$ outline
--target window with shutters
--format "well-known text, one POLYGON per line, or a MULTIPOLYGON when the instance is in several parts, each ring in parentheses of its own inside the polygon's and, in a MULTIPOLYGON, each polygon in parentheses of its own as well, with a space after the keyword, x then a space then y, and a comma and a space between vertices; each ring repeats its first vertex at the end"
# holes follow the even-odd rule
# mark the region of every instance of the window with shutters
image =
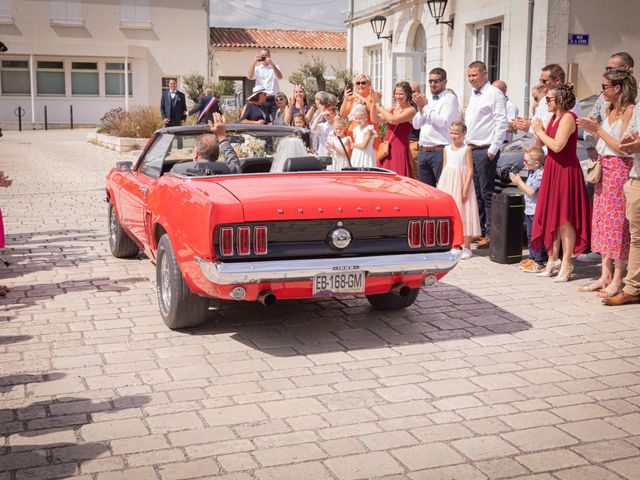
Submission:
POLYGON ((371 79, 373 89, 378 92, 382 90, 382 47, 376 47, 368 50, 368 72, 371 79))
POLYGON ((36 76, 36 90, 38 95, 65 95, 65 79, 64 62, 60 60, 46 60, 42 61, 40 60, 36 62, 37 67, 36 76))
POLYGON ((120 0, 120 28, 151 28, 152 26, 149 4, 149 0, 120 0))
POLYGON ((82 7, 81 0, 51 0, 51 13, 50 24, 53 26, 83 26, 84 24, 82 13, 82 7))
POLYGON ((0 92, 4 95, 30 95, 31 91, 30 86, 29 60, 2 60, 0 63, 0 92))
POLYGON ((72 95, 99 96, 99 86, 98 67, 97 62, 72 62, 71 78, 72 90, 72 95))
MULTIPOLYGON (((125 88, 125 63, 119 63, 105 62, 105 94, 115 96, 124 96, 125 88)), ((132 78, 131 65, 130 62, 127 66, 128 74, 128 95, 132 97, 132 78)))
POLYGON ((14 22, 12 11, 12 0, 0 0, 0 24, 13 24, 14 22))

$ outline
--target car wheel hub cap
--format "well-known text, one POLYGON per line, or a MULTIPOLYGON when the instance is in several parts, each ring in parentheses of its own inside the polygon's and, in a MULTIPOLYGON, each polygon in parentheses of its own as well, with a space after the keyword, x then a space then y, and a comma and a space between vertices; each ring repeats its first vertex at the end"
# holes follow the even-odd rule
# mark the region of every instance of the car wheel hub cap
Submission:
POLYGON ((337 228, 331 232, 330 236, 331 242, 335 248, 343 249, 347 247, 351 244, 352 238, 351 233, 347 230, 343 228, 337 228))
POLYGON ((170 263, 165 252, 162 258, 161 273, 161 285, 160 285, 162 301, 166 311, 170 310, 171 300, 170 277, 170 263))
POLYGON ((112 246, 115 246, 116 242, 116 217, 115 212, 112 208, 110 218, 110 225, 109 238, 112 246))

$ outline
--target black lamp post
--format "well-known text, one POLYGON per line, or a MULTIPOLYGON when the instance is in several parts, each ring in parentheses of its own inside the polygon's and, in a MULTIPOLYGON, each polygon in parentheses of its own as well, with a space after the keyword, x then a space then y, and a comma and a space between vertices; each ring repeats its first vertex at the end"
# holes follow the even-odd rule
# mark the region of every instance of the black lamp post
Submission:
POLYGON ((447 24, 452 30, 454 27, 454 20, 445 21, 441 20, 444 14, 448 1, 446 0, 427 0, 427 4, 431 15, 435 20, 436 25, 441 24, 447 24))
POLYGON ((373 18, 370 21, 372 28, 378 39, 384 38, 392 42, 392 34, 385 36, 381 36, 382 32, 383 32, 386 24, 386 16, 378 15, 373 18))

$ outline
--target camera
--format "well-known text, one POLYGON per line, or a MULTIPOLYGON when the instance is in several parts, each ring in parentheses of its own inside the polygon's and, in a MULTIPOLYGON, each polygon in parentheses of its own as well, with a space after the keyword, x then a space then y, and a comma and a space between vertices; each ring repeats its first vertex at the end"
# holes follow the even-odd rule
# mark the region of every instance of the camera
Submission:
POLYGON ((267 57, 265 56, 260 56, 259 59, 261 61, 265 61, 267 57))
POLYGON ((499 173, 499 177, 502 183, 508 184, 512 182, 511 181, 509 175, 511 173, 519 174, 521 170, 517 165, 512 165, 502 169, 499 173))
POLYGON ((353 92, 353 84, 352 82, 348 82, 345 86, 345 89, 347 89, 353 92))

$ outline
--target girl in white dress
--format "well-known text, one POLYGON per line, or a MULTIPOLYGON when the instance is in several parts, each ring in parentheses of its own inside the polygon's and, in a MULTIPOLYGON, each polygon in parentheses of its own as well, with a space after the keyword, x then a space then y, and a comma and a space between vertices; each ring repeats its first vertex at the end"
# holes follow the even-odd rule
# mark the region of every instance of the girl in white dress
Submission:
POLYGON ((461 258, 466 260, 472 256, 470 248, 471 238, 480 234, 479 212, 473 180, 473 162, 471 148, 464 144, 464 139, 467 129, 463 122, 458 121, 451 123, 450 132, 451 144, 446 146, 443 153, 443 170, 437 188, 451 195, 455 201, 461 215, 464 239, 464 246, 461 258))
POLYGON ((353 130, 354 141, 352 145, 353 149, 351 159, 351 165, 354 167, 376 167, 375 153, 373 149, 373 142, 377 134, 372 124, 367 124, 368 120, 366 111, 363 106, 359 105, 353 109, 355 110, 354 119, 356 125, 353 130))
POLYGON ((351 139, 347 134, 347 124, 345 120, 338 117, 333 121, 333 132, 328 136, 326 148, 332 158, 332 164, 326 169, 332 171, 339 171, 347 167, 351 166, 349 160, 348 156, 351 152, 352 143, 351 139))

